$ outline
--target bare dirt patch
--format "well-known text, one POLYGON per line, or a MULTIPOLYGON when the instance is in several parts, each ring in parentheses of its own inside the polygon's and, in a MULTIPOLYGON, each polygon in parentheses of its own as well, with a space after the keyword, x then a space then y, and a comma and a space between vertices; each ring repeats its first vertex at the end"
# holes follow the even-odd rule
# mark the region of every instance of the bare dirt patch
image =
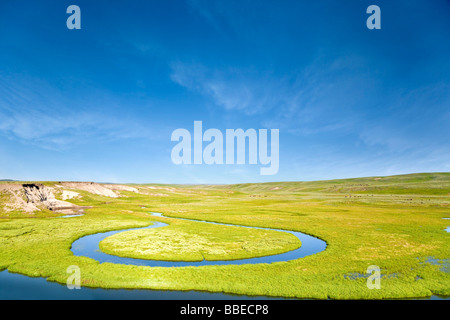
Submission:
POLYGON ((111 190, 116 191, 127 191, 132 192, 139 193, 139 190, 136 188, 130 186, 114 184, 108 184, 103 186, 111 190))
POLYGON ((65 188, 81 190, 89 192, 95 194, 108 197, 115 198, 119 197, 119 195, 117 194, 112 190, 100 184, 92 182, 62 182, 58 183, 61 185, 65 188))

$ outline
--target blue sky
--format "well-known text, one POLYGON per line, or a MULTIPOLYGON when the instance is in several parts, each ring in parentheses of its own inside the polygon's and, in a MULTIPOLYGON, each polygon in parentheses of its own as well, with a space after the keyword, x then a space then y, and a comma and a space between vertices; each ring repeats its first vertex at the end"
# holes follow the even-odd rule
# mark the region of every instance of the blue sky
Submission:
POLYGON ((450 170, 450 2, 442 0, 428 1, 257 1, 235 0, 219 1, 205 0, 101 1, 97 0, 45 1, 1 0, 0 5, 0 178, 31 180, 83 180, 104 182, 225 183, 327 179, 450 170), (195 120, 201 120, 205 129, 280 129, 280 166, 277 175, 261 177, 259 165, 174 165, 171 160, 171 133, 178 128, 192 129, 195 120), (375 4, 381 8, 381 30, 370 30, 366 28, 367 6, 375 4), (81 30, 68 30, 66 8, 74 3, 81 8, 81 30))

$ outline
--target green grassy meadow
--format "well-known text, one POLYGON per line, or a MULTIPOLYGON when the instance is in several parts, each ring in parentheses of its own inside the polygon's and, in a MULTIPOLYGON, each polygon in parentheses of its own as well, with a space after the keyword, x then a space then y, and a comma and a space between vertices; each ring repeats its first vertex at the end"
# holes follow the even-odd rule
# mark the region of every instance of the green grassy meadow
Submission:
MULTIPOLYGON (((445 231, 450 222, 441 218, 450 218, 450 173, 424 173, 386 177, 375 177, 309 182, 287 182, 229 185, 133 185, 140 193, 121 191, 121 198, 110 198, 79 190, 81 197, 70 200, 74 204, 93 207, 85 211, 85 216, 62 219, 49 210, 30 214, 17 211, 5 212, 0 205, 0 268, 34 277, 42 277, 65 285, 68 275, 65 269, 74 264, 80 267, 83 286, 109 288, 144 288, 162 290, 198 290, 238 294, 323 299, 371 299, 428 297, 432 295, 450 296, 450 234, 445 231), (74 256, 70 250, 72 242, 83 236, 100 232, 146 226, 155 221, 169 223, 168 227, 120 233, 103 241, 102 250, 124 256, 152 259, 196 261, 200 259, 217 260, 258 256, 291 250, 299 246, 298 240, 280 232, 210 225, 169 218, 176 217, 232 224, 299 231, 313 235, 327 242, 327 249, 323 252, 293 261, 268 264, 163 268, 100 263, 89 258, 74 256), (365 274, 370 264, 381 267, 381 289, 367 289, 365 274), (166 217, 154 217, 149 212, 162 212, 166 217)), ((0 194, 0 203, 8 200, 0 194)), ((43 182, 50 187, 56 183, 43 182)))
POLYGON ((100 249, 104 252, 118 256, 145 259, 171 261, 234 260, 277 254, 300 248, 301 242, 294 235, 275 231, 252 229, 238 227, 214 225, 205 223, 178 220, 172 219, 169 226, 158 229, 135 230, 123 232, 109 237, 100 242, 100 249))

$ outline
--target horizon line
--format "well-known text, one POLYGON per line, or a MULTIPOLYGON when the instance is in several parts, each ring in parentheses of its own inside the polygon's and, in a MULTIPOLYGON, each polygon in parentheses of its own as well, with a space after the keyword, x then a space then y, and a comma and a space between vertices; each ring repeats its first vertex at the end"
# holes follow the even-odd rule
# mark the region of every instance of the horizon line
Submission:
POLYGON ((52 182, 58 183, 59 182, 92 183, 103 184, 112 184, 135 185, 176 185, 195 186, 199 186, 203 185, 207 186, 216 185, 228 185, 251 184, 258 184, 279 183, 302 182, 311 182, 332 181, 353 179, 376 178, 396 177, 403 176, 425 174, 450 174, 450 172, 413 172, 411 173, 398 174, 388 175, 382 175, 364 176, 341 178, 326 179, 314 180, 291 180, 277 181, 255 182, 224 183, 169 183, 147 182, 143 183, 129 182, 102 182, 98 181, 78 180, 22 180, 4 179, 0 179, 0 183, 7 182, 17 183, 26 182, 33 182, 37 183, 52 182))

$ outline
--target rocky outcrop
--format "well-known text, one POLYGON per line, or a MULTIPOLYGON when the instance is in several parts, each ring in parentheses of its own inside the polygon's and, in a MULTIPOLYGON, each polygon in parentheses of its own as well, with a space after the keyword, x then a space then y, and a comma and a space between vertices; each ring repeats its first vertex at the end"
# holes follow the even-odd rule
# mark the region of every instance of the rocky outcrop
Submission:
POLYGON ((77 214, 82 208, 78 206, 71 203, 65 201, 57 200, 52 190, 53 189, 42 184, 23 184, 23 189, 28 203, 32 203, 35 207, 44 206, 49 210, 68 213, 72 212, 77 214))
POLYGON ((0 208, 7 212, 16 211, 23 211, 31 214, 32 213, 44 209, 48 209, 59 213, 72 214, 80 213, 83 209, 88 208, 75 205, 67 201, 74 198, 83 198, 79 191, 86 191, 93 194, 114 198, 125 196, 120 194, 121 191, 126 191, 140 193, 137 188, 130 186, 114 184, 100 184, 92 182, 61 182, 50 187, 41 183, 7 183, 0 183, 0 208))
POLYGON ((56 200, 56 199, 53 193, 51 192, 50 188, 46 187, 42 184, 22 184, 27 200, 27 202, 36 203, 46 202, 52 200, 56 200))
POLYGON ((0 184, 0 194, 2 197, 2 201, 1 205, 6 212, 14 211, 18 210, 23 211, 27 213, 31 213, 35 211, 39 211, 41 209, 37 208, 33 203, 25 201, 26 198, 24 193, 23 186, 19 184, 0 184))

